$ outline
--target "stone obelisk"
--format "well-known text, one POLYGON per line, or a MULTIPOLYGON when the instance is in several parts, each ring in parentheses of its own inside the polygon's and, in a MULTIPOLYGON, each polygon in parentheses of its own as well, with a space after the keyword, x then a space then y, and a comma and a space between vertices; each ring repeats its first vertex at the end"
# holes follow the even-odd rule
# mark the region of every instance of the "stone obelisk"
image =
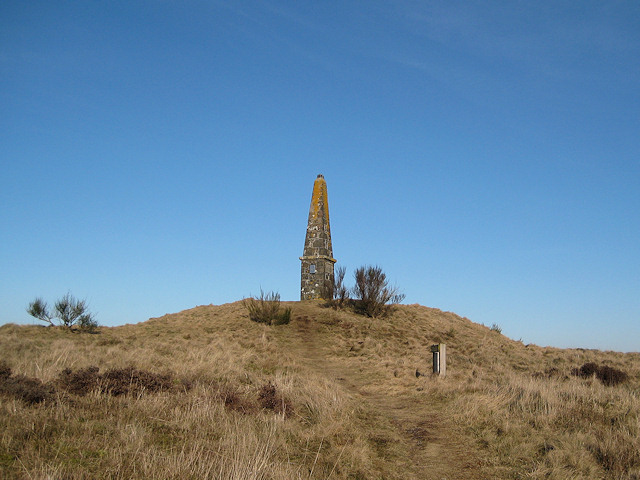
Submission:
POLYGON ((321 299, 329 297, 334 278, 334 265, 336 261, 333 256, 330 228, 327 189, 327 185, 323 175, 318 175, 314 183, 308 220, 303 256, 301 258, 301 300, 321 299))

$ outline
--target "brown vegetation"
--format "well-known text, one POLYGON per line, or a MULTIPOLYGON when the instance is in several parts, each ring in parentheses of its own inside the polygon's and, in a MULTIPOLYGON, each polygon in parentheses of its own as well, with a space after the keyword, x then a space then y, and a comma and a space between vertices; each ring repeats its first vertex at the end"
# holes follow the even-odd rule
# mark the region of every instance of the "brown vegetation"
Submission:
POLYGON ((36 378, 31 378, 24 375, 12 375, 12 370, 6 362, 0 360, 0 395, 21 400, 28 405, 32 405, 52 399, 53 389, 50 385, 46 385, 40 380, 36 378))
POLYGON ((415 305, 396 307, 389 320, 357 316, 348 311, 323 308, 315 302, 291 303, 291 325, 276 328, 250 321, 246 308, 240 303, 200 307, 135 325, 100 329, 100 335, 75 335, 67 330, 11 325, 0 326, 0 432, 0 478, 202 478, 345 479, 392 478, 517 478, 636 479, 640 477, 640 355, 577 349, 563 350, 521 344, 453 314, 415 305), (430 371, 430 344, 447 342, 448 364, 446 379, 416 373, 430 371), (593 362, 596 367, 590 375, 572 375, 572 370, 593 362))
POLYGON ((260 389, 258 397, 259 402, 262 408, 287 416, 292 414, 293 408, 291 404, 288 400, 281 396, 277 389, 276 385, 270 382, 266 383, 260 389))
POLYGON ((605 365, 598 366, 595 362, 587 362, 579 368, 572 369, 571 374, 583 378, 588 378, 594 376, 600 380, 604 385, 611 386, 617 385, 626 382, 628 379, 628 375, 624 371, 605 365))

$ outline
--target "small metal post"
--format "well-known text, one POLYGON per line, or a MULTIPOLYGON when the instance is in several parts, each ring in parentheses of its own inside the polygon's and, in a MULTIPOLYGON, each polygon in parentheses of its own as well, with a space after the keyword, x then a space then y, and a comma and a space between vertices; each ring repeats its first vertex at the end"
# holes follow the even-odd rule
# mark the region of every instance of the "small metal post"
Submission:
POLYGON ((431 351, 433 355, 433 373, 435 374, 439 374, 440 372, 440 360, 439 349, 439 345, 432 345, 431 347, 431 351))
POLYGON ((431 351, 433 355, 433 373, 442 376, 446 376, 446 344, 441 343, 431 346, 431 351))

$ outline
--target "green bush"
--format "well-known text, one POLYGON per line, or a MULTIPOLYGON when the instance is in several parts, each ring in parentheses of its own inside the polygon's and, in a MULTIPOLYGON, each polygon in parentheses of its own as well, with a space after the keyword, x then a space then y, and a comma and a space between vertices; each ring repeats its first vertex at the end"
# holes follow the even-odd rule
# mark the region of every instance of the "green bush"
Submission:
POLYGON ((281 310, 280 303, 280 295, 276 292, 270 292, 266 294, 262 290, 259 298, 250 297, 243 300, 243 304, 249 313, 249 318, 253 321, 260 323, 264 323, 268 325, 280 325, 289 323, 291 315, 291 308, 287 307, 281 310))

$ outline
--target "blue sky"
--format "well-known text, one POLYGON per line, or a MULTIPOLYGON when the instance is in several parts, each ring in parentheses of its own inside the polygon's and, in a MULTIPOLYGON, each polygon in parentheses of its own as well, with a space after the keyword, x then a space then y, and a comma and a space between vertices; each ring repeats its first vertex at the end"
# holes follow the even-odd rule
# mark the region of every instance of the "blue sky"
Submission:
POLYGON ((499 324, 508 337, 542 345, 640 351, 640 3, 631 1, 471 2, 368 1, 322 2, 170 0, 97 2, 8 0, 0 3, 0 322, 31 323, 24 307, 37 295, 52 301, 68 292, 87 300, 102 325, 133 323, 203 304, 232 302, 263 290, 277 290, 286 301, 299 299, 299 267, 313 182, 319 172, 327 179, 335 258, 350 271, 363 264, 378 264, 407 296, 405 301, 452 311, 484 325, 499 324))

